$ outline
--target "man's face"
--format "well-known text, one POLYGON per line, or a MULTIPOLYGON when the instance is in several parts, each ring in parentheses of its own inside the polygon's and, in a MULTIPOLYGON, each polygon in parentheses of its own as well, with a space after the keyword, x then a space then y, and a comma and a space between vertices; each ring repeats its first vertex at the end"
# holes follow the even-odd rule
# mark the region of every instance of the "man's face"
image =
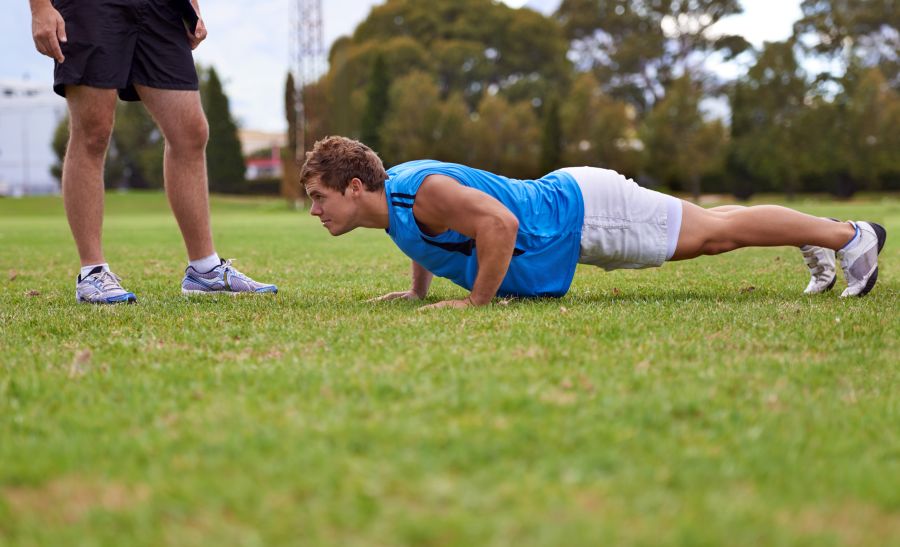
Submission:
POLYGON ((356 218, 358 211, 358 205, 356 195, 360 190, 361 183, 356 185, 352 182, 343 194, 337 191, 322 185, 319 179, 315 179, 306 185, 306 191, 312 202, 310 214, 319 218, 323 225, 332 235, 337 236, 349 232, 357 227, 356 218))

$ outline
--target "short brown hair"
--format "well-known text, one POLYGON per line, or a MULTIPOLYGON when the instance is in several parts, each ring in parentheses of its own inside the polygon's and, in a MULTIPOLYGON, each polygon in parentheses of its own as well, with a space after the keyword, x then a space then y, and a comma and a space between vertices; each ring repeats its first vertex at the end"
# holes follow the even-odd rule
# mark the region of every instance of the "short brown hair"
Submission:
POLYGON ((381 191, 384 187, 384 182, 388 177, 381 160, 373 150, 361 142, 341 136, 330 136, 316 142, 312 151, 308 151, 300 175, 300 182, 304 187, 316 178, 326 187, 344 193, 352 178, 360 178, 367 191, 381 191))

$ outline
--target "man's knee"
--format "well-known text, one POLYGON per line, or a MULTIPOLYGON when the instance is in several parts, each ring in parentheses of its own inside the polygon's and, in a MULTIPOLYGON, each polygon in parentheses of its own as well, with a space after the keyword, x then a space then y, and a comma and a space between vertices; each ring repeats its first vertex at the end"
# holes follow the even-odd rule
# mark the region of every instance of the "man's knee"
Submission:
POLYGON ((209 127, 206 118, 202 114, 192 118, 179 125, 179 127, 169 130, 166 135, 167 144, 176 152, 181 153, 197 153, 205 150, 209 137, 209 127))
POLYGON ((728 213, 717 213, 707 224, 707 228, 704 234, 703 242, 701 246, 701 253, 704 255, 715 255, 731 251, 740 247, 739 243, 734 236, 734 221, 728 213))
POLYGON ((103 157, 108 149, 113 127, 112 119, 95 118, 95 119, 80 120, 70 126, 70 134, 71 146, 86 154, 91 157, 103 157))

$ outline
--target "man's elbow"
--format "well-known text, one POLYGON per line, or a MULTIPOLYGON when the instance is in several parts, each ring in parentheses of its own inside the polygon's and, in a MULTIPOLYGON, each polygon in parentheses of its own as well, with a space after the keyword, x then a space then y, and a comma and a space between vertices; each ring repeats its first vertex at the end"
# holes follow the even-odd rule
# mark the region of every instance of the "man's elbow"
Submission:
POLYGON ((519 227, 519 221, 512 213, 506 212, 508 213, 495 215, 491 220, 490 232, 497 234, 503 234, 515 241, 519 227))

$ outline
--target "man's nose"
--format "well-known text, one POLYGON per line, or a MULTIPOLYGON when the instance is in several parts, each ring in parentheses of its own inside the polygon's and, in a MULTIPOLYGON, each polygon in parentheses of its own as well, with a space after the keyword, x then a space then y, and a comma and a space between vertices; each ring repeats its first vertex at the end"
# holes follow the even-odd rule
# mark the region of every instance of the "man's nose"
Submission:
POLYGON ((322 210, 320 206, 318 204, 314 203, 313 203, 311 208, 310 210, 310 214, 314 216, 319 216, 322 214, 322 210))

